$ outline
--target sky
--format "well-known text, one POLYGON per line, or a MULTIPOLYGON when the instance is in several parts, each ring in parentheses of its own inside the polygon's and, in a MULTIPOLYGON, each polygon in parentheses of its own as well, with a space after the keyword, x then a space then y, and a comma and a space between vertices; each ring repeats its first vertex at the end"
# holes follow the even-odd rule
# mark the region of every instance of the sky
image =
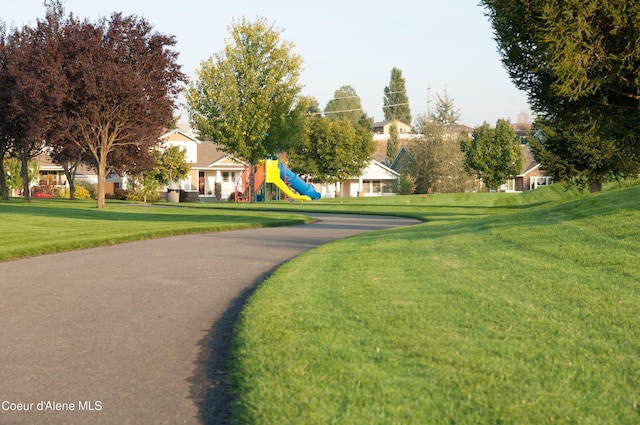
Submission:
MULTIPOLYGON (((495 125, 497 119, 506 118, 516 123, 519 113, 529 113, 526 95, 514 87, 502 65, 490 24, 477 0, 396 0, 392 1, 334 0, 311 1, 273 0, 239 0, 223 1, 189 0, 168 1, 164 0, 62 0, 66 11, 94 22, 115 12, 143 17, 153 25, 155 31, 176 36, 181 69, 191 79, 195 79, 201 62, 222 51, 229 36, 228 28, 235 19, 245 17, 250 20, 263 17, 280 29, 282 38, 295 44, 294 52, 305 60, 299 82, 303 85, 302 94, 316 97, 322 110, 340 86, 350 85, 356 90, 365 112, 376 121, 383 121, 383 92, 390 82, 391 68, 396 67, 402 71, 413 117, 433 109, 436 94, 443 96, 445 89, 461 114, 460 123, 475 127, 485 122, 495 125)), ((9 27, 35 23, 36 19, 45 17, 44 0, 0 0, 0 19, 9 27)), ((183 111, 182 120, 187 120, 183 111)))

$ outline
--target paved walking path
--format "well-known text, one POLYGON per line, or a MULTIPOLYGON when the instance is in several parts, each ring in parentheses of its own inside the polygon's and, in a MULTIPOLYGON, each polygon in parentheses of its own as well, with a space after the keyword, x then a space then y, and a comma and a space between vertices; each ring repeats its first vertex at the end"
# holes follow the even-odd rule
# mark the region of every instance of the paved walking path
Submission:
POLYGON ((184 236, 137 242, 0 263, 0 424, 225 424, 229 400, 224 385, 224 370, 231 330, 243 303, 256 285, 282 263, 305 251, 327 242, 361 232, 417 223, 408 219, 385 217, 310 214, 319 220, 310 225, 237 231, 184 236))

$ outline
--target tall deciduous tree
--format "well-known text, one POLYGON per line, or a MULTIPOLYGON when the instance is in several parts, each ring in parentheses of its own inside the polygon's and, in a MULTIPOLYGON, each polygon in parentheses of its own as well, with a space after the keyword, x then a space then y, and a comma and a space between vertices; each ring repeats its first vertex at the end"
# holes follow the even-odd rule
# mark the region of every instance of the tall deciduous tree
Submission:
POLYGON ((408 148, 413 160, 409 170, 414 179, 416 193, 426 193, 430 190, 437 192, 466 192, 474 189, 474 181, 469 176, 464 167, 464 155, 460 149, 460 139, 469 139, 466 133, 460 134, 452 131, 446 126, 428 123, 424 121, 419 128, 420 137, 413 139, 408 148))
POLYGON ((544 144, 532 139, 532 148, 544 168, 558 178, 591 186, 593 192, 599 190, 607 175, 622 176, 637 173, 640 168, 640 84, 640 55, 638 47, 640 40, 640 4, 635 0, 615 0, 604 2, 596 0, 565 0, 551 3, 534 1, 482 0, 495 32, 503 63, 515 85, 526 93, 534 111, 540 119, 538 127, 545 127, 544 144))
POLYGON ((362 170, 366 165, 374 148, 371 131, 359 126, 354 126, 352 122, 345 118, 339 119, 331 119, 323 117, 318 117, 307 120, 306 134, 303 140, 289 156, 292 170, 302 173, 311 174, 316 182, 339 182, 360 174, 362 170))
POLYGON ((152 166, 151 148, 160 142, 158 138, 172 119, 180 83, 186 79, 177 62, 177 53, 169 48, 176 42, 174 37, 153 32, 150 23, 141 18, 114 13, 109 20, 104 19, 96 24, 69 19, 69 34, 64 41, 75 46, 75 59, 72 67, 67 69, 71 90, 69 101, 71 130, 68 137, 84 150, 97 171, 98 179, 97 196, 99 209, 105 206, 105 179, 111 172, 136 171, 152 166))
POLYGON ((11 144, 10 153, 21 161, 22 168, 22 185, 25 202, 30 202, 30 190, 29 161, 41 152, 44 146, 47 133, 55 121, 55 113, 61 106, 65 91, 65 84, 62 69, 62 62, 59 53, 60 39, 59 35, 61 18, 61 9, 55 5, 49 5, 45 20, 37 20, 35 27, 24 26, 20 29, 14 28, 6 35, 2 36, 0 59, 2 63, 0 67, 0 75, 2 95, 0 98, 2 114, 0 129, 2 139, 11 144))
POLYGON ((3 200, 8 200, 8 188, 4 163, 5 158, 7 158, 8 143, 8 139, 1 135, 1 130, 0 132, 0 194, 3 200))
POLYGON ((9 89, 11 82, 6 67, 7 63, 6 54, 6 30, 3 24, 0 22, 0 193, 3 200, 8 200, 8 188, 6 178, 6 173, 4 169, 4 160, 7 156, 11 147, 10 122, 8 118, 10 96, 9 95, 9 89))
POLYGON ((354 126, 361 125, 363 117, 367 117, 366 116, 362 109, 361 100, 353 86, 347 85, 341 87, 334 92, 334 97, 327 104, 324 110, 326 117, 333 120, 346 119, 352 122, 354 126))
POLYGON ((72 14, 66 19, 60 1, 47 2, 47 16, 33 28, 25 27, 20 31, 15 30, 2 42, 2 88, 10 88, 1 98, 8 113, 2 120, 1 131, 12 140, 12 151, 21 158, 25 170, 28 158, 38 153, 44 141, 50 138, 54 140, 68 139, 77 145, 98 173, 98 208, 105 207, 105 179, 111 173, 138 169, 152 166, 150 147, 158 143, 163 128, 172 118, 180 84, 185 78, 176 62, 177 54, 169 48, 176 43, 173 37, 152 32, 152 26, 144 19, 116 14, 95 24, 77 20, 72 14))
POLYGON ((515 137, 515 131, 508 120, 498 120, 495 129, 491 128, 489 124, 485 123, 474 130, 471 141, 464 141, 460 142, 460 148, 465 155, 465 167, 469 173, 474 173, 483 180, 489 189, 497 189, 511 177, 515 176, 521 172, 523 160, 520 144, 515 137))
MULTIPOLYGON (((229 153, 253 165, 267 157, 278 153, 295 144, 297 134, 301 131, 303 112, 297 103, 301 87, 298 81, 303 58, 293 52, 294 44, 281 39, 280 32, 262 17, 253 22, 243 18, 229 26, 231 38, 222 51, 203 63, 197 73, 199 78, 189 86, 186 95, 191 123, 201 136, 217 142, 229 153)), ((255 199, 255 189, 251 187, 251 197, 255 199)))
POLYGON ((385 120, 391 121, 396 120, 411 125, 412 119, 408 96, 406 92, 405 80, 400 69, 394 67, 391 71, 390 81, 389 86, 384 88, 383 109, 385 120))

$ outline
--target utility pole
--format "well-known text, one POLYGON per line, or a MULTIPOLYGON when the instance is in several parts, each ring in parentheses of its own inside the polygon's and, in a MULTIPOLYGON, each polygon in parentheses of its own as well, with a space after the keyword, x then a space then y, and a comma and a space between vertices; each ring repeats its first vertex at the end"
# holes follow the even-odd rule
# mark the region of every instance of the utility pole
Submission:
POLYGON ((428 84, 427 93, 428 97, 427 104, 427 124, 430 124, 430 102, 431 104, 430 96, 430 92, 431 88, 428 84))

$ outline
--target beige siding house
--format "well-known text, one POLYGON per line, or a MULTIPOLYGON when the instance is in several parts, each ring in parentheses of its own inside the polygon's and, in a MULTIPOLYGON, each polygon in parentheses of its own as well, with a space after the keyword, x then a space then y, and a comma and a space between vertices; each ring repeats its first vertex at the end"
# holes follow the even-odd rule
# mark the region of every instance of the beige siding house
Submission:
POLYGON ((181 189, 198 195, 201 200, 226 200, 235 191, 236 187, 241 188, 240 178, 246 166, 242 161, 236 159, 220 149, 219 145, 208 141, 201 141, 183 131, 177 129, 160 136, 164 147, 176 146, 186 150, 186 159, 191 167, 189 175, 179 183, 181 189))

